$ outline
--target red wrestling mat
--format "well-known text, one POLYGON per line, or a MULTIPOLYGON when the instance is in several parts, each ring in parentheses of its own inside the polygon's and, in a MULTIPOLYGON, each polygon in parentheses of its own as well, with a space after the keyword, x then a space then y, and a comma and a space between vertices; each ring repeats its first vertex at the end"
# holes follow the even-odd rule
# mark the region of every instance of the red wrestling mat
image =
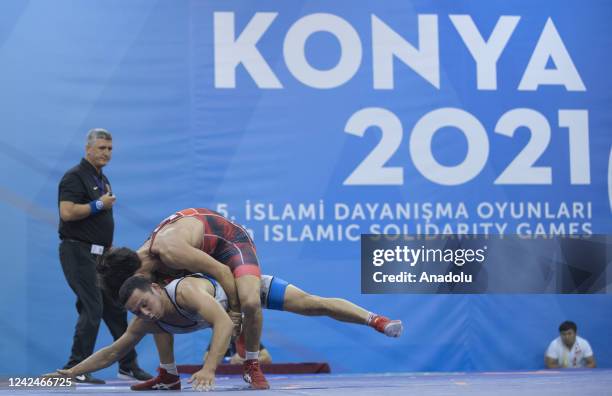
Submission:
MULTIPOLYGON (((305 362, 303 363, 283 363, 261 364, 262 371, 266 374, 329 374, 331 371, 329 364, 324 362, 305 362)), ((221 364, 217 367, 216 374, 219 375, 242 375, 242 364, 221 364)), ((201 364, 197 365, 178 365, 178 372, 184 374, 192 374, 199 370, 202 366, 201 364)))

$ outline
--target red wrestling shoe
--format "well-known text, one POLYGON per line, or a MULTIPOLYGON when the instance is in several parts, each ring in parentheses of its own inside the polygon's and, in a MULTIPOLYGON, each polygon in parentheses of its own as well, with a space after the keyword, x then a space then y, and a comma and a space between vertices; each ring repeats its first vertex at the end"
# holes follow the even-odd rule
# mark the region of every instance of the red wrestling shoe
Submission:
POLYGON ((250 384, 252 389, 259 389, 257 390, 269 389, 270 387, 263 373, 260 368, 258 359, 252 359, 250 360, 246 360, 243 364, 243 377, 244 381, 250 384))
POLYGON ((181 385, 180 376, 168 373, 164 368, 158 368, 158 376, 151 379, 147 381, 136 384, 131 386, 130 389, 134 391, 140 391, 163 390, 181 390, 181 385))
POLYGON ((369 325, 378 331, 390 337, 399 337, 403 330, 403 325, 401 320, 392 320, 383 316, 377 315, 372 318, 369 325))

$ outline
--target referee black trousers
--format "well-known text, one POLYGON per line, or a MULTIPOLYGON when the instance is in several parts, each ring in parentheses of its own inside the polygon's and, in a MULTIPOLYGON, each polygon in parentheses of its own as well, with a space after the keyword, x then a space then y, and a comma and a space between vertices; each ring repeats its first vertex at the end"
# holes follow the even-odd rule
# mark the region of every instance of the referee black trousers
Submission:
MULTIPOLYGON (((74 334, 70 358, 64 368, 70 368, 84 360, 93 353, 101 319, 103 319, 116 341, 125 331, 127 327, 127 313, 102 290, 98 286, 96 263, 99 256, 91 253, 91 245, 81 242, 69 240, 63 240, 60 245, 60 260, 64 274, 69 285, 77 297, 76 309, 79 315, 74 334)), ((120 360, 120 367, 129 367, 136 363, 136 353, 133 348, 127 355, 120 360)))

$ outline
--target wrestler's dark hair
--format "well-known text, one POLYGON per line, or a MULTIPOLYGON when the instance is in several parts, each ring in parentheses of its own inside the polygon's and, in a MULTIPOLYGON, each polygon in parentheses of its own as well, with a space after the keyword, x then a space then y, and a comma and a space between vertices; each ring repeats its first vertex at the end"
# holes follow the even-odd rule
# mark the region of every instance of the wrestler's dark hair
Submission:
POLYGON ((97 264, 96 268, 99 275, 100 286, 109 293, 115 300, 118 296, 119 290, 122 284, 138 270, 141 266, 141 261, 136 252, 126 247, 121 247, 112 249, 105 254, 97 264))
POLYGON ((152 282, 148 279, 144 277, 139 275, 135 275, 128 278, 121 286, 118 293, 118 301, 123 307, 136 289, 146 292, 151 290, 152 282))
POLYGON ((577 331, 577 326, 574 322, 570 321, 564 321, 559 327, 559 332, 563 332, 571 329, 574 330, 575 334, 577 331))

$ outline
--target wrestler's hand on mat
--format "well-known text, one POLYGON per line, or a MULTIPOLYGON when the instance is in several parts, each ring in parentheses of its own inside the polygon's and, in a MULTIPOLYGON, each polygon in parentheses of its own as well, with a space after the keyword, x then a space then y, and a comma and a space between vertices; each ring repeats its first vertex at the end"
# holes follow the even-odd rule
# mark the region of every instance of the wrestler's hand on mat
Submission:
POLYGON ((53 372, 49 373, 46 373, 41 376, 41 377, 46 378, 50 378, 65 377, 65 376, 60 374, 57 372, 53 372))
POLYGON ((231 310, 228 313, 232 321, 234 326, 233 329, 233 336, 236 337, 240 334, 241 330, 242 318, 242 314, 243 313, 231 310))
POLYGON ((51 378, 74 377, 70 369, 59 369, 55 372, 44 374, 43 373, 42 377, 47 378, 51 378))
POLYGON ((57 372, 62 375, 68 377, 75 377, 74 373, 73 373, 72 369, 58 369, 57 372))
POLYGON ((193 389, 197 391, 208 391, 213 390, 214 386, 215 379, 215 375, 214 371, 207 370, 202 368, 191 376, 187 383, 192 383, 193 389))

